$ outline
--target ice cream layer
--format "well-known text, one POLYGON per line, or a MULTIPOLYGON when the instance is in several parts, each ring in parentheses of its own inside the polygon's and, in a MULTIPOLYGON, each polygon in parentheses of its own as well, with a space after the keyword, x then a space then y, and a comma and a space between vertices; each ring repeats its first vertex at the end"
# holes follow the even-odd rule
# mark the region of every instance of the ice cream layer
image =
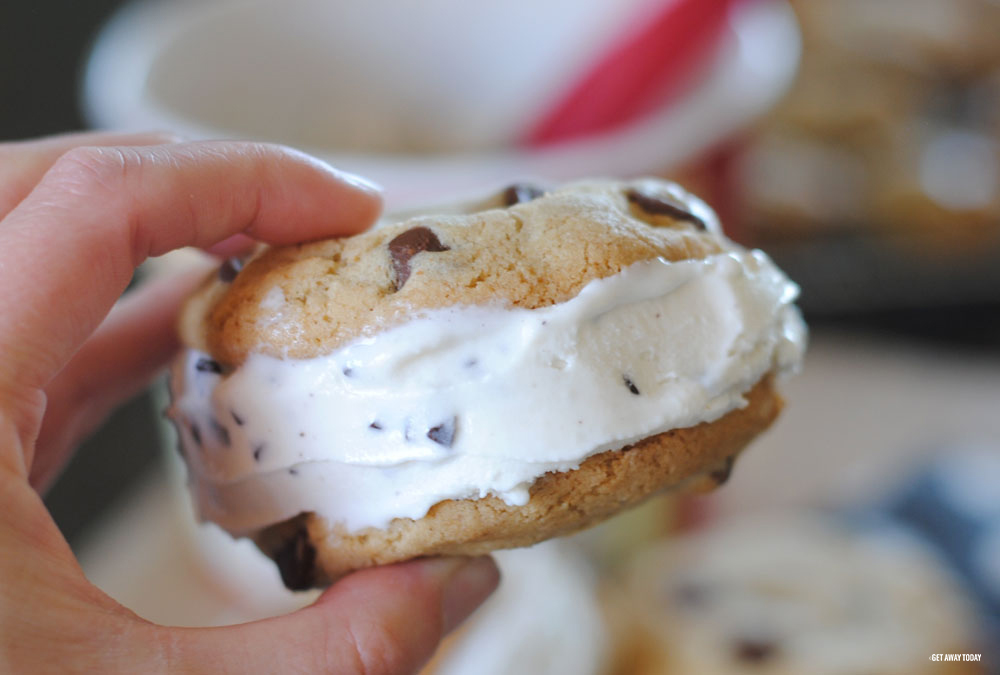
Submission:
POLYGON ((744 395, 765 373, 795 368, 801 360, 806 330, 793 303, 798 290, 761 251, 723 253, 701 260, 639 262, 610 277, 592 281, 568 302, 532 310, 497 306, 456 306, 415 313, 412 319, 317 358, 297 360, 252 353, 234 372, 224 375, 208 355, 190 350, 175 366, 173 418, 177 422, 200 514, 237 534, 310 510, 355 531, 369 526, 383 527, 397 517, 420 518, 438 501, 496 495, 511 505, 525 503, 531 483, 546 472, 572 470, 588 457, 667 430, 714 420, 746 403, 744 395))

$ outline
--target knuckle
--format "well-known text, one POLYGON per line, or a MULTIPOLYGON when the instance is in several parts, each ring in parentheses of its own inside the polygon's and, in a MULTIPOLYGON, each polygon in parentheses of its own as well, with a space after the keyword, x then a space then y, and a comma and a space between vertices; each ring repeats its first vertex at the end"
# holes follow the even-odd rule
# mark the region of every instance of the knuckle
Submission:
POLYGON ((29 168, 28 156, 13 142, 0 143, 0 219, 20 201, 29 192, 33 186, 29 168))
POLYGON ((138 154, 129 149, 117 147, 93 147, 85 146, 72 149, 60 156, 49 172, 49 179, 55 181, 61 187, 70 191, 84 193, 114 191, 124 182, 130 172, 134 171, 138 162, 138 154))

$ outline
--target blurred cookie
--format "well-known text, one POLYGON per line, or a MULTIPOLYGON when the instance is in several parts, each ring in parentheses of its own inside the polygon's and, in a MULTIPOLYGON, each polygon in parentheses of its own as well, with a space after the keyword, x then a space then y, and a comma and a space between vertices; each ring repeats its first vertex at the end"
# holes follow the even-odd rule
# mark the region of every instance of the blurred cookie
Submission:
POLYGON ((623 601, 630 609, 626 634, 633 638, 622 654, 623 671, 638 675, 666 675, 694 673, 709 675, 824 673, 830 675, 876 674, 984 673, 981 662, 933 662, 931 653, 978 653, 975 618, 960 589, 938 561, 920 542, 896 530, 852 531, 821 515, 798 515, 718 523, 710 529, 651 549, 637 560, 626 583, 623 601))
POLYGON ((972 128, 921 120, 917 123, 899 126, 891 137, 891 141, 881 152, 873 153, 870 172, 873 196, 872 213, 885 230, 905 237, 902 244, 916 246, 934 255, 976 252, 984 248, 995 248, 1000 242, 1000 142, 972 128))
POLYGON ((817 141, 838 143, 849 148, 863 147, 879 140, 896 125, 907 118, 926 96, 928 87, 926 79, 912 73, 863 60, 853 55, 814 53, 804 55, 799 75, 783 104, 773 113, 771 125, 812 138, 817 141))
POLYGON ((869 206, 870 194, 865 160, 857 152, 836 143, 828 142, 793 133, 786 133, 776 130, 760 135, 747 150, 741 162, 745 203, 753 216, 756 241, 793 240, 860 229, 869 206))
POLYGON ((795 0, 794 5, 801 21, 807 45, 818 51, 862 57, 876 63, 887 64, 933 77, 962 75, 980 72, 1000 59, 1000 43, 995 40, 1000 11, 992 0, 882 0, 875 2, 864 0, 795 0))
MULTIPOLYGON (((789 93, 748 146, 743 175, 747 193, 749 240, 771 245, 789 244, 788 255, 808 262, 811 244, 852 252, 838 275, 804 280, 813 296, 835 296, 842 276, 886 258, 891 268, 921 270, 925 260, 945 257, 958 262, 984 266, 1000 245, 1000 88, 996 73, 1000 72, 1000 5, 989 0, 889 0, 874 3, 863 0, 794 0, 803 30, 803 53, 799 76, 789 93)), ((951 283, 946 273, 941 286, 951 302, 966 301, 965 282, 951 283)), ((992 282, 989 276, 973 271, 966 276, 986 287, 992 282)), ((928 303, 927 296, 914 293, 905 303, 928 303)), ((914 278, 908 273, 894 282, 905 288, 914 278)), ((815 304, 812 309, 835 309, 815 304)))

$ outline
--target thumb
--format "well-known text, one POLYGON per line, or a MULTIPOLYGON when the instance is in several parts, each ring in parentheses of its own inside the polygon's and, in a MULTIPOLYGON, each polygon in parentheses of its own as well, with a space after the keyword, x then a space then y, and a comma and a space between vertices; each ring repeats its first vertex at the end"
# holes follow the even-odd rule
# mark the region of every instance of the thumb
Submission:
POLYGON ((461 622, 496 588, 500 575, 492 559, 485 556, 477 558, 432 558, 360 571, 342 579, 326 591, 313 605, 288 615, 236 626, 202 629, 169 628, 170 672, 242 673, 334 673, 348 675, 388 675, 416 673, 431 656, 441 639, 461 622))

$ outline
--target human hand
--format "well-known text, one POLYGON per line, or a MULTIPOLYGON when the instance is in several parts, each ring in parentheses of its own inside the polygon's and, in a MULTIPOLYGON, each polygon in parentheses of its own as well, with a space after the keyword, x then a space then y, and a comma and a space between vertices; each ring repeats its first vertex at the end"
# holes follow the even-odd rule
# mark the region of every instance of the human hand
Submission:
POLYGON ((38 494, 60 468, 69 450, 117 404, 145 385, 178 348, 173 325, 178 305, 197 282, 196 276, 163 280, 141 287, 116 304, 139 262, 187 244, 205 248, 241 233, 269 243, 283 244, 360 231, 376 218, 381 202, 375 189, 299 153, 275 146, 234 142, 174 143, 162 136, 90 134, 0 145, 0 391, 0 672, 82 672, 263 672, 406 673, 416 671, 430 656, 441 637, 467 616, 495 587, 499 576, 491 559, 430 559, 356 572, 330 587, 313 605, 286 616, 230 627, 197 629, 161 627, 141 619, 89 583, 38 494))

